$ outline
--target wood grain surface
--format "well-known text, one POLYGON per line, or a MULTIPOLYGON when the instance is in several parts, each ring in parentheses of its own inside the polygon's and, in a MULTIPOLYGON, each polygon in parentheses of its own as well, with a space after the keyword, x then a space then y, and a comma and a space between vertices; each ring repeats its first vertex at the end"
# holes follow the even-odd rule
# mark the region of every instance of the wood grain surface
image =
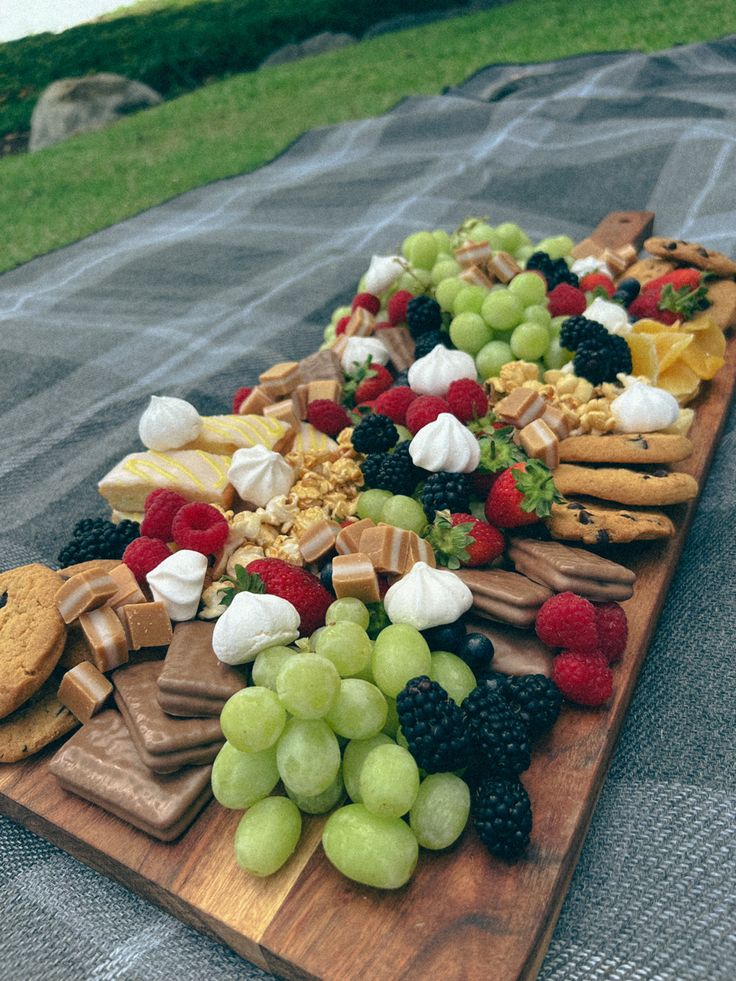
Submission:
MULTIPOLYGON (((179 842, 164 845, 60 789, 46 768, 51 750, 33 760, 0 767, 0 811, 92 866, 223 942, 265 969, 291 979, 396 981, 427 978, 509 981, 536 977, 572 876, 629 702, 697 503, 670 509, 679 531, 671 541, 617 547, 608 552, 638 572, 634 597, 625 603, 631 634, 625 658, 615 669, 615 694, 608 708, 594 711, 566 706, 552 732, 536 746, 531 767, 523 777, 532 801, 534 824, 530 848, 524 858, 511 866, 488 855, 470 828, 455 847, 442 854, 422 853, 415 877, 397 892, 383 892, 351 883, 331 868, 318 844, 323 818, 308 818, 299 850, 285 868, 269 879, 255 879, 236 868, 231 844, 240 813, 227 812, 213 801, 179 842)), ((699 398, 692 436, 695 453, 678 468, 704 481, 731 400, 736 376, 736 338, 728 343, 727 365, 699 398)))

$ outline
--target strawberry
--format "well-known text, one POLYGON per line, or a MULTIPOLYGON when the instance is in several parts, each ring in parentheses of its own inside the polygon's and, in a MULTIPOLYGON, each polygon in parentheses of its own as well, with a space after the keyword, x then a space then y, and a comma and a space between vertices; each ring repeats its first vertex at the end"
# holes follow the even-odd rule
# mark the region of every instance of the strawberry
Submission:
POLYGON ((296 608, 301 617, 300 636, 308 636, 324 623, 327 609, 334 599, 333 595, 324 588, 316 576, 301 568, 276 558, 265 558, 251 561, 247 567, 247 572, 258 576, 265 586, 266 593, 279 596, 288 601, 296 608))
POLYGON ((701 270, 691 267, 676 269, 670 272, 648 282, 642 288, 643 291, 657 290, 661 292, 662 288, 669 283, 676 291, 685 288, 689 290, 697 290, 702 284, 704 276, 701 270))
POLYGON ((702 284, 704 278, 700 270, 689 268, 675 270, 647 283, 643 288, 640 294, 628 307, 629 314, 635 319, 649 318, 670 325, 678 321, 689 320, 695 313, 708 307, 707 290, 702 284))
POLYGON ((554 485, 551 472, 548 467, 538 460, 530 460, 526 462, 516 463, 506 469, 498 476, 489 493, 485 506, 485 515, 490 523, 501 528, 516 527, 533 523, 544 517, 549 517, 552 503, 562 500, 554 485))
POLYGON ((372 364, 369 374, 358 384, 354 395, 356 403, 361 403, 375 400, 382 393, 390 388, 393 383, 393 377, 388 369, 379 364, 372 364))
POLYGON ((642 292, 628 307, 628 312, 633 321, 647 319, 654 320, 667 325, 673 325, 680 319, 677 315, 670 311, 663 310, 659 309, 658 298, 656 291, 642 292))
POLYGON ((580 279, 579 288, 585 292, 592 292, 601 296, 605 293, 610 298, 616 292, 616 287, 612 279, 603 273, 590 273, 584 276, 580 279))
POLYGON ((437 562, 451 569, 486 565, 492 562, 503 553, 505 545, 502 533, 496 528, 470 514, 462 513, 451 513, 446 510, 436 511, 434 520, 427 537, 434 550, 437 562))

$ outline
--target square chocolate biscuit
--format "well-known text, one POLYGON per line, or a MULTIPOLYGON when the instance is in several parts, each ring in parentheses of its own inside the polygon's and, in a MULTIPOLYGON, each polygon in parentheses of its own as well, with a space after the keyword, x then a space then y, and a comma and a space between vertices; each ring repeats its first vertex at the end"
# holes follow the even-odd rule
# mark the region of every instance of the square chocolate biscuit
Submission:
POLYGON ((212 647, 213 622, 201 621, 188 621, 177 624, 158 680, 159 702, 167 713, 177 715, 214 716, 218 717, 226 701, 239 690, 246 686, 246 677, 243 670, 226 665, 217 658, 212 647))

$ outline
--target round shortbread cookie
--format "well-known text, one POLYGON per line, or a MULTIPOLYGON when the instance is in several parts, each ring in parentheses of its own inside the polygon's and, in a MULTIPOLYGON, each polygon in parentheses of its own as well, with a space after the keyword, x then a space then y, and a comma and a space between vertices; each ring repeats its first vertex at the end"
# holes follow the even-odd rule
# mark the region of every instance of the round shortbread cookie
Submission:
POLYGON ((92 559, 70 565, 59 570, 59 575, 66 580, 79 573, 94 570, 99 570, 107 572, 120 565, 122 560, 118 559, 92 559))
POLYGON ((4 604, 0 610, 0 720, 12 713, 40 689, 58 662, 65 644, 66 628, 55 604, 55 596, 63 581, 59 574, 40 564, 31 564, 0 573, 0 597, 4 604))
POLYGON ((58 681, 50 681, 23 706, 0 722, 0 763, 12 763, 29 757, 69 732, 78 725, 77 719, 59 701, 57 695, 58 681))

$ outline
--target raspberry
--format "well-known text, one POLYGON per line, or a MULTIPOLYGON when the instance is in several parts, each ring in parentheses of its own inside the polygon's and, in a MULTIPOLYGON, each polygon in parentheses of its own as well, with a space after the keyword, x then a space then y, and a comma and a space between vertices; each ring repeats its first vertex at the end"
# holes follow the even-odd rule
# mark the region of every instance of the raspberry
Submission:
POLYGON ((405 425, 410 431, 414 435, 426 425, 435 420, 441 413, 450 412, 450 407, 446 400, 438 396, 422 395, 415 399, 407 409, 405 425))
POLYGON ((624 652, 628 637, 628 624, 626 614, 622 607, 616 602, 608 602, 604 603, 594 603, 598 636, 598 648, 610 664, 614 663, 620 659, 624 652))
POLYGON ((591 273, 582 277, 580 281, 580 289, 586 292, 591 292, 597 289, 603 289, 611 298, 616 291, 616 286, 610 277, 602 273, 591 273))
POLYGON ((557 285, 548 295, 548 307, 550 315, 554 317, 563 315, 574 316, 582 314, 587 307, 587 300, 584 292, 580 289, 563 282, 557 285))
POLYGON ((404 290, 399 290, 389 300, 387 306, 388 317, 391 324, 395 326, 406 321, 406 313, 408 304, 414 297, 411 292, 404 290))
POLYGON ((172 523, 179 510, 187 503, 187 499, 175 492, 164 488, 159 488, 149 494, 144 504, 144 516, 140 529, 140 534, 145 537, 159 539, 164 542, 173 542, 172 523))
POLYGON ((376 400, 373 407, 375 412, 388 417, 396 424, 406 425, 406 414, 409 407, 418 397, 408 386, 398 386, 382 393, 376 400))
POLYGON ((146 575, 172 554, 164 542, 159 539, 144 537, 139 537, 127 546, 122 557, 122 561, 131 570, 139 584, 146 583, 146 575))
POLYGON ((335 436, 345 428, 351 425, 350 417, 344 407, 329 399, 318 399, 311 402, 308 407, 308 420, 315 428, 329 436, 335 436))
POLYGON ((488 397, 481 385, 471 379, 459 379, 451 383, 447 393, 446 399, 452 413, 462 422, 467 422, 486 415, 488 408, 488 397))
POLYGON ((351 305, 351 310, 354 311, 358 308, 363 308, 367 310, 374 316, 379 312, 381 304, 379 298, 372 294, 367 292, 363 292, 356 295, 353 299, 351 305))
POLYGON ((240 406, 251 393, 253 391, 253 387, 246 387, 238 388, 233 397, 232 406, 232 414, 239 414, 240 406))
POLYGON ((539 638, 544 644, 554 648, 567 647, 579 652, 584 651, 596 651, 598 647, 598 634, 596 622, 596 610, 592 603, 580 596, 571 592, 563 592, 552 597, 543 603, 537 614, 536 621, 536 631, 539 638))
POLYGON ((194 502, 186 505, 180 509, 174 518, 172 525, 174 540, 180 548, 189 549, 207 555, 216 553, 224 544, 229 532, 227 520, 218 509, 208 503, 194 502))
POLYGON ((339 319, 336 324, 336 335, 338 336, 343 334, 350 319, 350 315, 346 315, 339 319))
POLYGON ((258 575, 262 580, 268 593, 282 597, 292 604, 298 611, 301 619, 300 632, 302 636, 309 635, 324 624, 327 609, 334 600, 334 596, 323 587, 318 578, 305 570, 279 559, 265 558, 253 560, 247 567, 247 571, 258 575))
POLYGON ((375 400, 381 393, 389 389, 393 383, 393 376, 387 368, 381 365, 372 363, 370 367, 371 375, 360 382, 355 392, 355 402, 358 403, 375 400))
POLYGON ((602 706, 610 697, 613 689, 613 675, 603 654, 596 652, 589 653, 567 650, 559 654, 554 661, 552 675, 552 679, 566 699, 577 704, 592 707, 602 706))

